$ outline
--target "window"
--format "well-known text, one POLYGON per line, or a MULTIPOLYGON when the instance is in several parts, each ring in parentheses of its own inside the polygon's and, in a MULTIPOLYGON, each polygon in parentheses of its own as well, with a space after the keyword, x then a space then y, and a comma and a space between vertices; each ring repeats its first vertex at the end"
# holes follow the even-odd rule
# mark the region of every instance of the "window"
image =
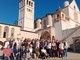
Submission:
POLYGON ((9 28, 10 27, 6 26, 4 28, 3 38, 8 38, 9 28))
POLYGON ((59 16, 61 15, 57 14, 57 18, 61 17, 59 16))
POLYGON ((52 37, 53 41, 55 38, 53 35, 52 37))
POLYGON ((75 5, 74 8, 75 9, 76 9, 75 5))
POLYGON ((35 25, 34 26, 36 30, 37 27, 37 23, 35 21, 35 25))
POLYGON ((32 8, 33 7, 33 3, 31 3, 32 8))
POLYGON ((29 0, 29 5, 30 7, 31 3, 29 0))
POLYGON ((27 0, 27 4, 28 4, 28 0, 27 0))
POLYGON ((24 5, 24 1, 22 0, 22 8, 24 5))
POLYGON ((43 22, 44 27, 46 27, 47 23, 47 21, 45 19, 43 22))
POLYGON ((42 24, 42 22, 39 23, 42 24))
POLYGON ((32 12, 32 10, 27 8, 27 11, 32 12))
POLYGON ((64 14, 62 14, 62 18, 64 18, 64 14))
POLYGON ((11 38, 15 37, 14 36, 14 28, 11 28, 11 38))
POLYGON ((29 11, 30 13, 30 8, 29 11))

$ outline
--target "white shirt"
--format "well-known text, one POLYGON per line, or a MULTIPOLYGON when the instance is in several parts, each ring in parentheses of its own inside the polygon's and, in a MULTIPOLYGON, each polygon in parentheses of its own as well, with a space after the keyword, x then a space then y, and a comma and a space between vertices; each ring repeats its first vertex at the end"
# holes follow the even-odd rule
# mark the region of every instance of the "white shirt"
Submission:
POLYGON ((4 49, 5 47, 6 49, 9 44, 8 40, 6 43, 5 41, 4 49))
POLYGON ((36 47, 40 48, 39 47, 40 43, 38 42, 36 42, 36 47))
POLYGON ((19 41, 15 41, 17 45, 18 47, 20 42, 19 41))
POLYGON ((52 46, 56 46, 56 43, 52 43, 52 46))
POLYGON ((64 43, 60 43, 59 46, 60 49, 64 50, 64 43))
POLYGON ((48 49, 51 49, 51 44, 50 42, 47 46, 48 49))
POLYGON ((65 42, 65 44, 64 48, 67 49, 69 48, 67 47, 69 47, 67 42, 65 42))
POLYGON ((30 53, 34 52, 33 51, 33 49, 31 48, 29 48, 30 53))
POLYGON ((46 50, 44 49, 40 50, 44 53, 46 53, 46 50))

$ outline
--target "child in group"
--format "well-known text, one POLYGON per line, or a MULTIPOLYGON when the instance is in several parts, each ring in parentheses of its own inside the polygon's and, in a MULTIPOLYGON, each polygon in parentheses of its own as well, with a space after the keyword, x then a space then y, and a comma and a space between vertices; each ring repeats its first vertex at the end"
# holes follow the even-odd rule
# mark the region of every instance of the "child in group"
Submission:
POLYGON ((4 60, 10 60, 11 51, 10 46, 9 44, 6 48, 4 48, 3 52, 4 56, 4 60))

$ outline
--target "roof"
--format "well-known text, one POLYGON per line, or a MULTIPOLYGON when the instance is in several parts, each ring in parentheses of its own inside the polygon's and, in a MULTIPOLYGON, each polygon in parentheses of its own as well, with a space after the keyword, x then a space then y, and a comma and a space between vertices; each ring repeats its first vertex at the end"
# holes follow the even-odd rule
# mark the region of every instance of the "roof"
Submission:
POLYGON ((47 13, 46 15, 41 18, 36 18, 35 23, 38 19, 42 19, 41 20, 45 17, 49 15, 52 15, 52 13, 47 13))
POLYGON ((65 12, 63 10, 62 8, 61 10, 60 6, 54 13, 48 13, 43 17, 41 18, 37 18, 35 21, 35 22, 39 19, 43 19, 45 17, 49 15, 52 15, 56 13, 57 12, 62 11, 64 14, 65 12))
POLYGON ((0 22, 0 24, 1 24, 12 26, 21 27, 21 26, 10 24, 0 22))
POLYGON ((57 12, 61 12, 61 10, 64 14, 64 11, 59 7, 54 14, 57 12))
POLYGON ((26 30, 21 30, 21 31, 33 33, 37 33, 35 32, 34 32, 26 30))

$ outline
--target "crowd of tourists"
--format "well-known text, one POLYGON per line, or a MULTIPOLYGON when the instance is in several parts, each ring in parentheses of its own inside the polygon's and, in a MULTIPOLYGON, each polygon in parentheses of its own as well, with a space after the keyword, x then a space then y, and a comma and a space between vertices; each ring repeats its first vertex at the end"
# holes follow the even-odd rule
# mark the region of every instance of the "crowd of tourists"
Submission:
POLYGON ((39 58, 43 59, 48 58, 53 58, 54 59, 56 57, 60 58, 67 57, 67 55, 68 43, 66 41, 62 40, 59 41, 57 40, 52 39, 54 40, 47 39, 49 40, 41 39, 42 40, 36 39, 32 39, 32 40, 28 38, 29 39, 16 39, 18 40, 12 39, 6 39, 5 43, 4 41, 3 54, 4 57, 2 58, 5 60, 28 60, 32 58, 36 59, 39 58))

